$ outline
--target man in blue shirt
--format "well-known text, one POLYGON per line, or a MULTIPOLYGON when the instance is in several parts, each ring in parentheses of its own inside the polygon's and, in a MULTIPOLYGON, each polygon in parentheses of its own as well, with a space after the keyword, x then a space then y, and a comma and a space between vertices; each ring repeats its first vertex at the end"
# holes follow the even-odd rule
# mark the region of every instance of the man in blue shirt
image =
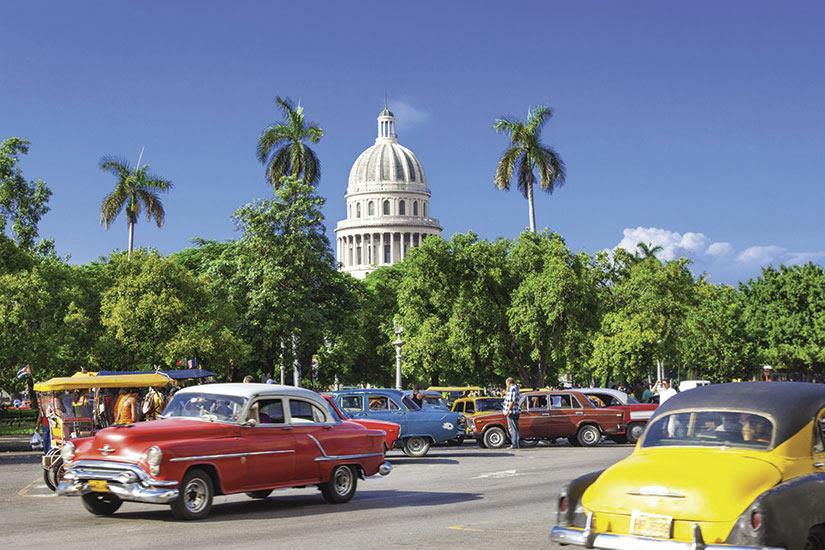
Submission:
POLYGON ((504 413, 507 418, 510 435, 512 449, 520 449, 520 433, 518 424, 520 413, 520 392, 518 387, 514 382, 513 378, 506 378, 506 385, 507 387, 504 402, 504 413))

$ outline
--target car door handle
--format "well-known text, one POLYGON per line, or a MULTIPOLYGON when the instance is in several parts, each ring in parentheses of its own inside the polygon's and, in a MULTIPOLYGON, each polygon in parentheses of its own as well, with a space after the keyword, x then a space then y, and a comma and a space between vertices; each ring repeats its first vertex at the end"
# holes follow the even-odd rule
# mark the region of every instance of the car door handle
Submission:
POLYGON ((285 426, 281 428, 281 429, 285 431, 292 431, 293 429, 293 427, 291 426, 285 426))
POLYGON ((574 415, 580 416, 584 414, 583 412, 579 411, 578 411, 574 413, 576 414, 574 415))
POLYGON ((542 413, 541 416, 550 416, 549 413, 542 413))
POLYGON ((816 462, 812 465, 816 468, 821 468, 825 467, 825 462, 816 462))
POLYGON ((333 427, 330 425, 324 425, 323 428, 325 430, 329 430, 333 427))

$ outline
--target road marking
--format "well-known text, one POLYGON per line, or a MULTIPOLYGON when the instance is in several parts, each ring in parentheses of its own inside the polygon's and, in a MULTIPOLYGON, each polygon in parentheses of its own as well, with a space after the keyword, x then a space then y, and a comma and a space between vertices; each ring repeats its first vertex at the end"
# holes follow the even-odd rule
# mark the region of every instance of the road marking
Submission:
POLYGON ((486 473, 481 474, 470 479, 500 479, 519 476, 524 475, 524 474, 518 472, 514 469, 508 470, 486 473))
POLYGON ((42 478, 37 478, 28 484, 18 492, 18 496, 34 496, 28 494, 28 491, 34 487, 38 482, 42 484, 36 488, 46 488, 46 485, 42 483, 42 478))
POLYGON ((448 527, 448 529, 458 531, 464 532, 487 533, 494 533, 503 532, 512 533, 531 534, 534 532, 526 531, 521 531, 501 528, 497 529, 492 529, 474 528, 468 527, 461 525, 453 525, 448 527))

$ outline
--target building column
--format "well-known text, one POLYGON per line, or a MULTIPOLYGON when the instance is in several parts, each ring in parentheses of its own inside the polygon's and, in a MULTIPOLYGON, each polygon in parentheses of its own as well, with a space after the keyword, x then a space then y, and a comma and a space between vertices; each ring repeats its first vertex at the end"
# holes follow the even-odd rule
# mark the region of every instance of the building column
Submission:
POLYGON ((378 265, 384 265, 385 261, 384 246, 385 248, 384 239, 384 234, 383 230, 380 234, 379 243, 380 249, 380 253, 378 265))
POLYGON ((400 242, 401 258, 402 262, 405 259, 406 255, 406 251, 405 234, 404 232, 400 232, 400 242))
POLYGON ((373 247, 373 237, 372 233, 368 233, 369 240, 368 238, 369 243, 367 262, 368 265, 372 265, 376 262, 374 262, 373 247))
POLYGON ((390 244, 390 264, 396 263, 395 262, 395 245, 394 241, 395 241, 393 232, 389 232, 390 244))

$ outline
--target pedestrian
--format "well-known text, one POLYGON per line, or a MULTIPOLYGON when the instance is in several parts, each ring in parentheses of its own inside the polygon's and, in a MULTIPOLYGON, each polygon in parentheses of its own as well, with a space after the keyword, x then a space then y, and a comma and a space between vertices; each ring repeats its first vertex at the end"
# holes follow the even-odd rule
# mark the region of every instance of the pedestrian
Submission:
POLYGON ((506 378, 506 392, 504 402, 504 413, 507 418, 511 442, 511 449, 520 449, 520 431, 519 427, 520 407, 520 393, 519 388, 515 383, 512 377, 506 378))
POLYGON ((677 391, 672 387, 669 380, 666 379, 659 382, 661 383, 657 387, 657 392, 659 396, 659 406, 663 405, 668 399, 676 395, 677 391))
POLYGON ((643 384, 643 390, 641 394, 641 399, 640 399, 642 403, 650 403, 653 396, 654 396, 654 392, 650 388, 649 384, 643 384))
POLYGON ((250 375, 244 376, 243 383, 253 383, 254 378, 250 375))

